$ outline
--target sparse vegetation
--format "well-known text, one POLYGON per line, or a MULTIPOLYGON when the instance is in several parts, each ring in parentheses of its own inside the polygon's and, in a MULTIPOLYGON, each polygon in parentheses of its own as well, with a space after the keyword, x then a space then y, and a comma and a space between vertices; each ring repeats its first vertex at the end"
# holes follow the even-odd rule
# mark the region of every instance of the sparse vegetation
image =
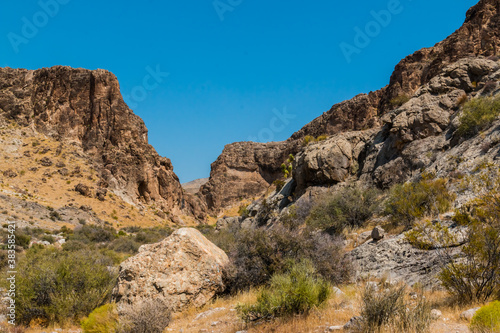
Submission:
POLYGON ((390 100, 390 104, 393 106, 397 107, 401 106, 406 103, 410 100, 409 96, 404 94, 400 94, 402 95, 399 95, 390 100))
POLYGON ((326 135, 320 135, 315 138, 315 137, 310 135, 306 135, 303 139, 302 144, 304 146, 306 146, 310 144, 311 143, 323 141, 327 139, 329 137, 326 135))
POLYGON ((443 213, 449 210, 454 199, 455 195, 448 190, 446 185, 447 181, 444 179, 435 179, 430 175, 424 175, 421 181, 414 183, 407 183, 400 185, 395 185, 391 190, 388 198, 385 204, 385 214, 389 216, 394 225, 403 225, 407 229, 411 228, 415 220, 427 216, 434 216, 440 213, 443 213))
POLYGON ((468 226, 467 242, 462 249, 465 259, 458 261, 452 261, 444 267, 439 277, 443 285, 458 302, 468 304, 476 302, 484 302, 495 296, 500 298, 500 193, 497 186, 455 213, 454 219, 457 223, 468 226))
POLYGON ((477 311, 473 317, 471 321, 470 328, 473 333, 496 333, 500 332, 500 301, 496 301, 484 306, 477 311))
POLYGON ((330 295, 331 291, 329 284, 316 274, 314 267, 310 262, 298 262, 291 261, 285 273, 277 274, 273 275, 268 286, 261 291, 255 304, 240 305, 237 310, 244 321, 253 321, 261 319, 270 319, 278 317, 290 316, 296 314, 306 314, 314 308, 323 305, 330 295))
POLYGON ((346 228, 353 228, 362 226, 365 222, 377 212, 381 199, 381 192, 375 189, 362 189, 358 187, 346 187, 322 198, 312 209, 306 221, 310 226, 324 230, 332 234, 340 234, 346 228))
POLYGON ((379 291, 371 284, 367 284, 362 295, 362 307, 361 316, 363 319, 360 326, 355 331, 366 333, 379 332, 402 332, 415 333, 428 332, 431 321, 431 308, 427 301, 421 296, 413 301, 405 300, 406 290, 406 286, 388 286, 383 290, 379 291))
POLYGON ((500 97, 482 97, 473 99, 465 103, 463 107, 463 112, 460 118, 460 124, 457 130, 457 134, 462 137, 468 138, 473 136, 485 129, 495 120, 498 119, 500 112, 500 97))
POLYGON ((169 324, 171 319, 171 311, 166 304, 159 300, 145 300, 140 303, 129 307, 124 312, 123 321, 120 326, 120 333, 162 333, 169 324))
POLYGON ((116 310, 116 304, 110 303, 97 308, 90 313, 88 317, 83 319, 81 325, 84 333, 100 333, 104 332, 113 333, 118 333, 118 314, 116 310))
POLYGON ((112 262, 98 252, 85 250, 73 252, 60 251, 53 248, 33 248, 27 251, 26 256, 20 260, 18 265, 16 303, 16 321, 27 326, 33 321, 46 325, 53 323, 62 323, 70 321, 77 321, 108 300, 115 280, 113 276, 107 268, 112 262))

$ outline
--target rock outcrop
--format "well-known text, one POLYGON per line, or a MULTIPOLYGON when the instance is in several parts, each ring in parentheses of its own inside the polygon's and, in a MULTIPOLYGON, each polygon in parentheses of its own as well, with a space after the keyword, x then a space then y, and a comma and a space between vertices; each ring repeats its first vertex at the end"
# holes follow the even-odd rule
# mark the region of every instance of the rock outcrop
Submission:
POLYGON ((209 241, 196 229, 188 228, 183 228, 177 230, 166 239, 158 243, 141 246, 138 254, 128 259, 121 264, 117 285, 113 292, 113 299, 117 302, 118 307, 130 305, 146 300, 158 299, 170 305, 172 311, 179 311, 189 306, 202 306, 216 294, 224 290, 223 276, 225 268, 229 261, 227 256, 224 252, 209 241))
MULTIPOLYGON (((450 69, 447 82, 436 82, 435 77, 448 67, 461 59, 482 56, 488 57, 498 54, 500 46, 500 0, 482 0, 467 12, 464 24, 449 37, 432 47, 422 49, 403 59, 396 66, 387 86, 377 91, 359 95, 350 100, 339 103, 292 135, 287 141, 267 144, 239 143, 226 146, 222 154, 213 165, 209 183, 201 191, 211 210, 215 212, 234 203, 236 198, 250 198, 263 193, 268 185, 280 176, 279 167, 290 154, 299 154, 303 149, 301 142, 305 136, 334 135, 347 131, 363 131, 370 128, 378 128, 389 121, 392 132, 390 142, 386 140, 388 133, 382 133, 372 144, 379 145, 377 140, 386 142, 378 161, 372 161, 371 169, 383 165, 388 166, 378 170, 375 179, 379 186, 385 187, 394 182, 403 181, 411 171, 403 160, 401 148, 414 138, 421 139, 441 133, 447 128, 453 115, 458 109, 458 100, 463 92, 470 93, 472 83, 480 81, 481 71, 475 73, 476 67, 468 73, 469 83, 460 80, 462 68, 450 69), (234 163, 233 161, 247 160, 258 153, 262 155, 265 150, 269 152, 267 156, 274 160, 265 160, 253 159, 249 170, 245 164, 234 163), (406 107, 414 111, 391 113, 415 94, 422 96, 420 100, 416 100, 406 107), (447 87, 446 97, 440 99, 439 84, 444 83, 447 87), (427 92, 418 89, 432 81, 427 92), (427 110, 416 115, 410 113, 427 108, 427 110), (224 198, 224 192, 231 192, 230 198, 224 198), (235 173, 228 183, 226 176, 235 173), (259 176, 261 168, 265 170, 262 174, 267 176, 259 176), (403 132, 411 127, 413 132, 403 132), (400 115, 396 119, 387 119, 400 115)), ((319 173, 327 185, 345 177, 345 168, 335 166, 337 176, 331 178, 332 171, 326 176, 319 173)), ((441 143, 434 142, 434 150, 438 150, 441 143)), ((311 179, 305 179, 305 183, 309 183, 311 179)), ((311 183, 321 183, 319 179, 311 183)))
POLYGON ((160 156, 148 142, 148 132, 143 121, 130 110, 123 100, 116 77, 109 72, 101 69, 95 70, 76 69, 60 66, 34 70, 4 68, 0 69, 0 114, 24 127, 28 126, 37 131, 60 141, 81 146, 90 159, 89 163, 97 167, 103 187, 108 187, 129 203, 143 202, 148 203, 154 202, 166 211, 177 212, 182 211, 190 197, 185 197, 170 160, 160 156))
POLYGON ((281 165, 289 156, 298 150, 298 143, 291 144, 287 142, 267 143, 240 142, 226 145, 222 153, 211 166, 210 180, 200 189, 200 194, 206 201, 208 207, 212 212, 217 213, 221 208, 230 206, 238 202, 243 198, 252 198, 260 196, 269 186, 272 182, 282 176, 281 165))

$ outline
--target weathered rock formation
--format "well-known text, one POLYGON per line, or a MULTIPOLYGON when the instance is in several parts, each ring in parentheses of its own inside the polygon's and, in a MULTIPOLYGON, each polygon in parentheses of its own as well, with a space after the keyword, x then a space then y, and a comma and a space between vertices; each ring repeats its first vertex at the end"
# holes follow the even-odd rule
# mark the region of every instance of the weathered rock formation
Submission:
POLYGON ((226 145, 222 153, 211 166, 210 180, 200 190, 200 194, 206 201, 208 208, 215 212, 223 207, 227 207, 238 202, 243 198, 251 198, 260 196, 265 189, 268 188, 270 183, 282 176, 281 165, 289 156, 298 150, 298 143, 279 142, 263 143, 241 142, 226 145))
POLYGON ((81 146, 93 164, 98 170, 102 185, 111 189, 127 201, 133 203, 140 201, 147 203, 154 201, 166 211, 180 211, 186 206, 204 209, 199 203, 185 205, 185 199, 196 202, 191 196, 185 197, 180 184, 169 159, 159 156, 152 146, 148 144, 147 130, 143 121, 131 111, 122 99, 118 82, 114 75, 104 70, 88 70, 57 66, 33 71, 34 70, 4 68, 0 69, 0 114, 22 126, 29 126, 35 130, 58 140, 72 143, 81 146))
POLYGON ((223 273, 229 260, 224 252, 209 241, 196 229, 188 228, 183 228, 176 231, 166 239, 158 243, 141 246, 137 255, 128 259, 121 264, 118 281, 113 293, 113 298, 117 303, 119 307, 134 304, 146 300, 158 299, 169 305, 173 311, 178 311, 190 306, 202 306, 216 294, 224 290, 223 273))
MULTIPOLYGON (((414 110, 425 109, 427 102, 431 104, 428 110, 416 116, 407 112, 396 119, 389 120, 391 129, 391 140, 396 140, 388 143, 386 133, 374 140, 373 145, 380 145, 380 141, 385 141, 384 150, 374 163, 377 167, 382 164, 394 167, 394 171, 388 174, 387 169, 379 169, 375 177, 378 185, 387 186, 396 181, 403 181, 409 172, 398 157, 403 158, 404 154, 401 150, 401 143, 406 144, 413 138, 428 137, 442 132, 448 125, 452 115, 458 110, 457 101, 461 92, 472 93, 471 84, 479 81, 485 72, 480 68, 456 69, 450 68, 446 82, 434 82, 424 91, 417 91, 423 86, 429 83, 447 67, 464 58, 482 56, 486 57, 496 55, 500 47, 500 0, 482 0, 467 12, 464 24, 448 38, 432 47, 422 49, 405 58, 397 65, 390 79, 389 85, 377 91, 359 95, 350 100, 339 103, 292 135, 287 141, 267 144, 241 143, 227 145, 220 157, 212 165, 210 180, 201 190, 202 197, 206 198, 209 209, 215 212, 234 203, 237 198, 247 198, 263 193, 274 180, 280 177, 280 166, 286 159, 290 153, 295 155, 302 151, 302 141, 305 136, 333 135, 348 131, 361 131, 371 128, 378 128, 388 122, 388 114, 400 106, 394 99, 400 97, 400 103, 416 94, 422 96, 420 100, 415 100, 405 108, 414 110), (263 161, 251 157, 267 149, 267 156, 276 159, 263 161), (436 96, 442 84, 448 89, 446 98, 441 99, 436 96), (463 70, 468 71, 469 82, 460 81, 463 76, 463 70), (413 128, 413 133, 403 133, 407 127, 413 128), (252 159, 251 167, 246 163, 238 162, 252 159), (400 121, 411 121, 408 127, 400 121), (227 181, 227 175, 238 174, 227 181), (224 192, 231 192, 230 197, 225 197, 224 192)), ((337 178, 344 178, 346 168, 336 166, 337 178)), ((303 175, 296 176, 309 184, 318 183, 322 180, 303 179, 303 175)), ((331 183, 333 178, 326 177, 320 175, 327 184, 331 183)), ((310 172, 318 174, 311 168, 310 172)))

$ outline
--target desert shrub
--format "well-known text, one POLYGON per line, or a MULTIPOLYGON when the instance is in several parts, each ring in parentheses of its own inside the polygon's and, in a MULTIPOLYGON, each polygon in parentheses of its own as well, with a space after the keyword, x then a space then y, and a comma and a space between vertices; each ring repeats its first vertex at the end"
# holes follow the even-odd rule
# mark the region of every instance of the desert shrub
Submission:
POLYGON ((448 227, 439 222, 426 221, 421 223, 417 223, 413 228, 405 233, 405 239, 412 245, 417 248, 427 250, 446 247, 452 245, 456 241, 456 237, 451 233, 448 227))
POLYGON ((249 216, 249 211, 247 207, 249 206, 247 205, 240 205, 239 210, 238 208, 238 212, 239 216, 245 217, 249 216))
POLYGON ((318 142, 326 140, 328 138, 327 135, 321 135, 317 137, 316 140, 318 142))
POLYGON ((303 139, 303 143, 302 141, 303 146, 307 146, 310 143, 315 141, 315 138, 314 137, 310 135, 306 135, 303 139))
POLYGON ((282 191, 281 190, 284 186, 285 185, 285 181, 279 179, 274 181, 273 182, 273 186, 274 184, 276 188, 276 192, 282 191))
POLYGON ((244 321, 252 321, 260 319, 269 319, 277 317, 290 316, 296 314, 307 314, 310 310, 323 304, 329 297, 331 292, 330 285, 316 274, 314 267, 310 262, 296 262, 292 261, 285 273, 273 275, 268 286, 261 291, 258 297, 256 304, 246 305, 240 305, 237 310, 244 321))
POLYGON ((397 107, 401 106, 410 100, 409 96, 402 94, 403 95, 399 95, 390 100, 390 104, 397 107))
POLYGON ((118 332, 118 315, 115 303, 107 304, 97 308, 90 313, 88 317, 83 319, 81 323, 82 328, 85 333, 100 333, 105 332, 110 333, 114 333, 118 332))
POLYGON ((463 112, 460 118, 460 124, 457 130, 457 134, 463 137, 472 137, 489 126, 496 119, 497 119, 500 113, 500 97, 482 97, 473 99, 465 103, 463 107, 463 112))
POLYGON ((262 285, 269 281, 272 275, 283 271, 288 260, 310 260, 318 272, 325 278, 335 283, 343 282, 349 279, 352 268, 348 260, 344 258, 342 241, 337 237, 322 233, 312 231, 308 229, 300 231, 281 225, 276 225, 272 228, 267 230, 262 228, 254 229, 241 229, 235 234, 234 243, 226 250, 231 261, 231 268, 229 272, 228 292, 234 292, 256 286, 262 285))
POLYGON ((468 226, 466 244, 462 247, 463 259, 459 261, 450 261, 442 270, 439 277, 444 287, 461 303, 485 302, 493 296, 500 296, 500 190, 496 188, 487 192, 471 203, 461 208, 455 215, 454 219, 457 223, 468 226))
POLYGON ((71 239, 67 241, 62 245, 62 247, 63 251, 72 252, 74 252, 82 250, 89 249, 89 246, 85 243, 81 241, 75 240, 71 240, 71 239))
POLYGON ((31 241, 31 236, 30 236, 21 230, 19 230, 15 232, 15 243, 16 245, 25 249, 27 249, 28 248, 31 241))
POLYGON ((113 263, 98 252, 89 250, 74 252, 62 251, 52 248, 42 249, 32 247, 18 263, 18 271, 16 283, 18 288, 15 299, 16 303, 16 321, 21 324, 29 324, 33 319, 45 324, 54 323, 62 323, 69 320, 77 320, 87 315, 94 309, 103 304, 109 297, 116 278, 106 268, 113 263))
POLYGON ((46 241, 50 243, 51 244, 53 244, 55 242, 55 238, 53 236, 49 235, 45 234, 47 235, 42 236, 41 240, 44 241, 46 241))
POLYGON ((122 253, 134 254, 137 253, 140 245, 133 239, 129 237, 124 236, 126 237, 121 237, 111 242, 108 246, 108 248, 114 251, 122 253))
POLYGON ((388 198, 385 204, 385 214, 390 216, 391 221, 397 225, 403 225, 409 229, 415 220, 428 215, 431 216, 448 211, 455 197, 454 194, 450 193, 446 186, 446 180, 442 179, 433 179, 425 177, 421 181, 414 183, 399 184, 392 187, 388 198))
POLYGON ((86 224, 79 226, 74 229, 74 233, 67 240, 76 240, 80 241, 84 243, 103 243, 110 242, 116 238, 117 238, 116 230, 111 227, 86 224))
POLYGON ((120 332, 127 333, 162 333, 169 324, 171 319, 171 312, 166 304, 159 300, 144 300, 140 303, 129 307, 124 310, 123 318, 123 322, 121 326, 120 332))
POLYGON ((500 301, 496 301, 484 306, 477 311, 474 315, 471 321, 470 328, 473 333, 489 333, 500 332, 500 301))
POLYGON ((418 333, 428 331, 431 321, 431 310, 430 306, 423 297, 418 298, 414 301, 405 300, 406 286, 391 286, 379 292, 373 285, 368 284, 362 294, 362 305, 361 316, 363 319, 358 331, 367 333, 378 332, 401 332, 418 333))
POLYGON ((346 187, 332 194, 328 195, 319 201, 312 209, 307 219, 307 224, 315 228, 319 228, 333 234, 339 234, 347 227, 352 228, 361 226, 365 222, 374 215, 378 208, 380 203, 380 192, 375 189, 362 189, 358 187, 346 187))
POLYGON ((133 240, 139 244, 150 244, 158 242, 166 238, 172 233, 172 229, 166 227, 162 228, 160 227, 154 227, 156 228, 141 229, 141 231, 137 232, 133 240))

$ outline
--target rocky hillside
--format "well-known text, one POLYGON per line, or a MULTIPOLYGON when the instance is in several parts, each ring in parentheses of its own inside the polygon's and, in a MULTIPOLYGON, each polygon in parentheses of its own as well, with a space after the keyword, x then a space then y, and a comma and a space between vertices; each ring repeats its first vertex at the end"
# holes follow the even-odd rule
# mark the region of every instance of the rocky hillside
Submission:
MULTIPOLYGON (((500 45, 500 0, 482 0, 467 12, 464 24, 448 38, 432 47, 419 50, 402 60, 396 67, 390 79, 389 85, 377 91, 359 95, 350 100, 339 103, 292 135, 287 141, 277 143, 259 144, 244 142, 227 145, 217 160, 213 163, 209 182, 200 190, 200 194, 204 197, 210 210, 215 213, 238 202, 242 198, 250 198, 263 193, 273 181, 281 177, 280 167, 290 153, 296 155, 304 149, 302 143, 305 136, 317 137, 321 135, 331 136, 346 131, 357 131, 369 128, 379 128, 386 123, 387 115, 408 101, 421 88, 442 72, 444 68, 455 63, 460 59, 481 56, 488 57, 498 54, 500 45), (264 150, 269 158, 261 160, 255 157, 263 155, 264 150)), ((376 180, 380 185, 387 186, 393 181, 402 181, 407 175, 397 176, 397 172, 393 179, 381 179, 382 175, 375 175, 376 180)), ((470 72, 470 82, 477 82, 484 73, 480 69, 478 73, 470 72)), ((457 109, 457 105, 447 103, 444 108, 457 109)), ((392 160, 392 152, 386 149, 386 159, 392 160)), ((458 79, 453 72, 449 74, 452 80, 458 79)), ((438 127, 447 127, 442 122, 438 127)), ((435 89, 431 94, 440 93, 435 89)), ((346 174, 346 168, 340 174, 346 174)), ((427 131, 437 130, 428 128, 427 131)))
MULTIPOLYGON (((22 166, 12 163, 12 159, 26 160, 27 168, 30 160, 39 160, 49 179, 51 172, 61 171, 63 163, 70 174, 76 166, 72 160, 77 155, 81 160, 79 167, 82 173, 92 173, 92 181, 79 189, 83 196, 97 198, 99 193, 110 192, 125 204, 140 208, 151 207, 163 220, 177 220, 176 215, 197 215, 203 219, 204 207, 195 197, 184 193, 169 159, 160 156, 148 142, 147 130, 143 121, 130 110, 123 100, 116 77, 108 71, 98 70, 73 69, 68 67, 57 67, 34 70, 0 68, 0 114, 6 139, 15 141, 5 153, 4 160, 11 159, 9 164, 19 171, 22 166), (41 141, 47 141, 40 147, 34 149, 41 141)), ((62 195, 66 184, 58 182, 53 188, 62 195)), ((13 178, 4 167, 3 184, 12 183, 8 178, 13 178)), ((27 184, 18 176, 21 188, 27 184)))

